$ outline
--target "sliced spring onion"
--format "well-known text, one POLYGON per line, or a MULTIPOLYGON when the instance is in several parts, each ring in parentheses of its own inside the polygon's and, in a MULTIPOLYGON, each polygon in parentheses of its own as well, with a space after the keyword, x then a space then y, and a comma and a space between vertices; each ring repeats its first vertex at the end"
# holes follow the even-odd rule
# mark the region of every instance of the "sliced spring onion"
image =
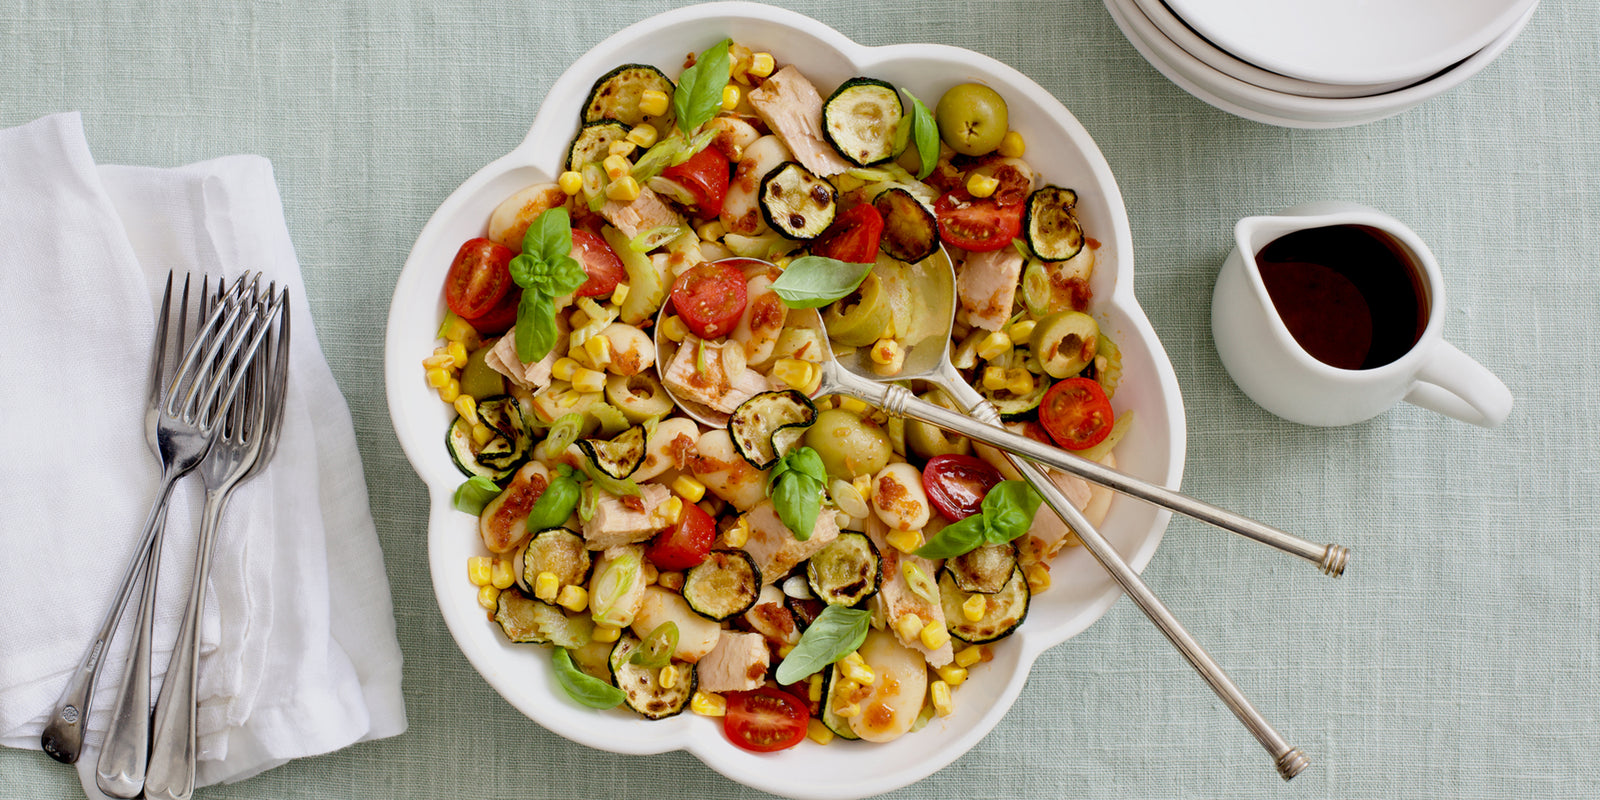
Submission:
POLYGON ((906 559, 902 564, 902 572, 910 588, 914 594, 930 603, 936 604, 940 602, 939 590, 930 576, 918 564, 906 559))
POLYGON ((584 415, 580 413, 568 413, 557 419, 551 426, 546 438, 546 449, 553 456, 563 453, 583 434, 584 415))
POLYGON ((1050 313, 1051 295, 1051 283, 1048 271, 1042 262, 1030 261, 1022 277, 1023 300, 1030 314, 1039 317, 1050 313))
POLYGON ((635 551, 629 550, 618 554, 607 562, 603 571, 596 577, 590 599, 590 609, 592 617, 597 623, 621 626, 626 623, 611 616, 617 605, 634 587, 641 567, 641 558, 635 551))
POLYGON ((592 519, 597 509, 599 497, 599 489, 592 483, 584 483, 581 490, 577 511, 580 521, 587 523, 592 519))
POLYGON ((677 225, 663 225, 648 230, 632 238, 629 242, 629 248, 637 252, 646 253, 659 247, 683 233, 684 227, 677 225))

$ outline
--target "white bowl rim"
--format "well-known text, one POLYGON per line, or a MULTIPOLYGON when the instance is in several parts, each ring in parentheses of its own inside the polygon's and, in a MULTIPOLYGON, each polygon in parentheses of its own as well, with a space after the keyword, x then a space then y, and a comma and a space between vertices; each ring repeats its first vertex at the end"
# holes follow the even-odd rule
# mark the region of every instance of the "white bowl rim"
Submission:
MULTIPOLYGON (((727 759, 732 746, 721 736, 676 738, 651 732, 619 742, 580 725, 561 727, 550 721, 567 715, 563 708, 530 709, 512 699, 513 680, 494 671, 497 647, 485 642, 482 612, 456 613, 457 605, 444 603, 443 592, 460 583, 460 563, 443 561, 441 537, 431 532, 460 526, 449 496, 462 479, 452 466, 442 469, 437 437, 423 434, 411 406, 419 388, 415 352, 398 344, 415 320, 404 316, 412 294, 439 295, 436 265, 425 263, 419 253, 436 251, 441 227, 462 212, 471 196, 493 180, 535 165, 543 134, 560 126, 563 138, 571 134, 570 110, 552 99, 575 92, 580 101, 596 76, 618 63, 619 48, 679 24, 772 24, 827 43, 864 71, 899 57, 948 59, 964 69, 1002 79, 1003 91, 1028 99, 1077 146, 1113 218, 1109 226, 1115 254, 1115 289, 1096 303, 1124 314, 1127 329, 1148 349, 1154 377, 1149 393, 1165 402, 1149 425, 1165 424, 1168 442, 1165 474, 1145 476, 1174 489, 1179 485, 1186 447, 1186 431, 1181 396, 1172 365, 1133 294, 1132 236, 1119 189, 1102 154, 1078 121, 1054 97, 1026 76, 987 56, 945 45, 907 44, 872 47, 857 44, 835 30, 797 13, 757 3, 718 2, 680 8, 642 20, 608 37, 577 60, 552 84, 527 136, 513 151, 483 167, 447 197, 424 226, 398 279, 386 331, 385 382, 392 420, 404 452, 430 490, 429 569, 446 624, 464 654, 483 678, 525 715, 561 736, 601 750, 639 754, 685 749, 716 771, 749 786, 798 798, 844 800, 891 791, 926 777, 970 750, 999 720, 1015 700, 1039 654, 1092 625, 1122 593, 1110 590, 1073 615, 1075 629, 1056 631, 1022 629, 1008 641, 1004 658, 1016 661, 999 694, 981 717, 910 767, 845 784, 819 782, 804 786, 775 783, 762 758, 727 759)), ((1153 514, 1149 530, 1124 557, 1136 571, 1149 564, 1171 514, 1161 510, 1153 514)), ((547 656, 530 668, 548 674, 547 656)))

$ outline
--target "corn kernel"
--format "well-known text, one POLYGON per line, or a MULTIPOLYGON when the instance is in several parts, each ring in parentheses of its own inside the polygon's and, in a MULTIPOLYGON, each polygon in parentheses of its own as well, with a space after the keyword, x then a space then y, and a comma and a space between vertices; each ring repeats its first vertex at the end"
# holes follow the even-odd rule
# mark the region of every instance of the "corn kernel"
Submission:
POLYGON ((781 270, 787 268, 793 259, 788 255, 782 255, 773 259, 772 263, 781 270))
POLYGON ((488 426, 480 421, 472 426, 472 434, 473 442, 480 448, 489 443, 495 437, 496 432, 488 426))
POLYGON ((1031 593, 1038 593, 1046 590, 1052 585, 1048 566, 1042 563, 1035 563, 1024 570, 1024 575, 1031 593))
POLYGON ((891 546, 903 553, 909 554, 923 546, 924 542, 921 530, 895 530, 885 535, 885 539, 891 546))
POLYGON ((807 721, 807 737, 813 741, 820 745, 827 745, 832 741, 835 735, 820 719, 812 718, 807 721))
POLYGON ((608 199, 624 203, 631 203, 640 196, 641 190, 637 181, 631 176, 625 176, 608 185, 605 192, 608 199))
POLYGON ((640 96, 639 103, 639 109, 645 116, 661 116, 667 112, 670 99, 666 93, 661 91, 652 89, 643 91, 640 96))
POLYGON ((729 84, 723 88, 721 99, 721 110, 726 111, 733 111, 739 104, 741 97, 741 91, 737 85, 729 84))
POLYGON ((923 627, 919 634, 919 639, 926 648, 933 649, 939 649, 949 642, 951 638, 944 623, 936 620, 923 627))
POLYGON ((446 384, 438 389, 439 397, 446 403, 453 404, 460 396, 460 385, 458 380, 451 378, 446 384))
POLYGON ((608 148, 608 155, 613 156, 621 156, 625 158, 629 156, 639 147, 632 142, 625 139, 626 140, 611 143, 608 148))
POLYGON ((481 607, 489 611, 496 611, 498 608, 498 600, 501 590, 490 584, 480 587, 478 594, 478 602, 481 607))
POLYGON ((918 614, 910 613, 905 615, 894 621, 893 628, 900 638, 907 641, 916 640, 925 626, 918 614))
POLYGON ((966 669, 954 664, 946 664, 935 669, 936 672, 945 683, 952 688, 957 687, 967 679, 969 673, 966 669))
POLYGON ((981 383, 984 388, 990 390, 999 390, 1005 388, 1007 384, 1007 380, 1006 371, 1002 368, 994 366, 987 366, 982 370, 981 377, 981 383))
POLYGON ((649 586, 657 583, 661 574, 659 568, 647 560, 644 563, 641 572, 645 582, 649 586))
POLYGON ((492 558, 485 556, 477 556, 468 558, 468 573, 469 581, 474 585, 480 587, 491 584, 491 568, 492 558))
POLYGON ((707 241, 719 241, 727 232, 727 227, 719 220, 713 220, 701 225, 696 232, 700 239, 707 241))
POLYGON ((559 595, 560 581, 558 576, 554 572, 545 571, 537 574, 534 585, 534 593, 537 598, 546 602, 554 602, 559 595))
POLYGON ((450 373, 441 366, 430 368, 426 371, 426 378, 429 385, 435 388, 441 388, 447 384, 451 378, 450 373))
POLYGON ((785 658, 794 650, 794 644, 783 644, 778 648, 777 653, 780 659, 785 658))
POLYGON ((581 393, 595 393, 604 391, 606 382, 605 373, 590 369, 580 368, 574 372, 571 381, 573 389, 581 393))
POLYGON ((1021 397, 1030 393, 1034 390, 1034 377, 1026 368, 1019 367, 1006 370, 1005 388, 1010 394, 1021 397))
POLYGON ((965 601, 961 607, 963 617, 970 622, 977 622, 982 620, 987 608, 987 598, 981 594, 974 594, 965 601))
POLYGON ((558 358, 552 367, 552 376, 558 380, 571 381, 574 373, 581 368, 577 361, 569 357, 558 358))
POLYGON ((610 155, 602 161, 602 166, 609 180, 614 182, 630 175, 631 164, 625 156, 619 155, 610 155))
POLYGON ((763 52, 756 52, 752 56, 750 65, 746 72, 752 76, 764 78, 771 75, 775 68, 775 59, 771 53, 763 52))
POLYGON ((596 335, 588 338, 583 344, 584 350, 588 354, 590 361, 597 369, 606 366, 611 363, 613 353, 610 339, 605 336, 596 335))
POLYGON ((741 548, 747 543, 750 533, 749 524, 746 518, 741 516, 734 525, 729 528, 724 534, 724 539, 727 546, 731 548, 741 548))
POLYGON ((491 584, 501 590, 508 588, 515 583, 515 575, 512 568, 512 560, 505 558, 494 558, 491 567, 491 584))
POLYGON ((860 416, 870 413, 871 407, 863 401, 854 397, 845 396, 837 399, 838 408, 860 416))
POLYGON ((870 502, 873 491, 873 482, 872 475, 868 474, 855 476, 850 483, 862 497, 866 501, 870 502))
POLYGON ((691 698, 690 707, 693 712, 707 717, 723 717, 726 713, 726 700, 719 694, 701 691, 696 691, 691 698))
POLYGON ((662 689, 671 689, 677 685, 679 674, 678 668, 674 665, 670 663, 660 668, 658 675, 658 682, 662 689))
POLYGON ((893 363, 900 352, 900 344, 892 338, 886 337, 877 340, 871 349, 870 356, 873 362, 882 365, 888 365, 893 363))
POLYGON ((465 320, 452 315, 443 326, 442 335, 448 341, 456 341, 469 342, 477 339, 477 332, 465 320))
POLYGON ((862 685, 869 685, 874 683, 876 677, 873 671, 865 662, 857 651, 853 651, 840 662, 841 673, 847 678, 862 685))
POLYGON ((822 692, 824 680, 821 673, 817 673, 810 676, 807 680, 807 697, 812 702, 820 702, 822 698, 822 692))
POLYGON ((675 494, 670 496, 659 511, 659 517, 669 525, 676 525, 681 519, 683 512, 684 504, 684 500, 675 494))
POLYGON ((632 129, 624 139, 638 147, 647 148, 656 143, 659 133, 654 126, 647 124, 642 124, 632 129))
POLYGON ((451 341, 447 347, 447 351, 453 362, 454 369, 462 369, 467 365, 468 359, 468 354, 464 343, 459 341, 451 341))
POLYGON ((685 500, 691 503, 698 503, 703 497, 706 491, 706 486, 700 481, 688 474, 682 474, 671 483, 670 488, 685 500))
POLYGON ((969 668, 976 664, 981 660, 982 654, 982 648, 978 645, 971 645, 955 653, 954 661, 953 663, 962 668, 969 668))
POLYGON ((675 315, 669 315, 662 322, 661 334, 669 341, 682 342, 686 338, 689 332, 685 324, 681 318, 675 315))
POLYGON ((684 573, 680 571, 666 571, 658 573, 657 584, 663 588, 676 592, 681 592, 684 581, 684 573))
POLYGON ((592 640, 600 642, 616 642, 620 636, 620 628, 617 626, 600 624, 596 625, 592 633, 592 640))
POLYGON ((557 604, 574 613, 580 613, 587 609, 588 601, 588 592, 584 587, 575 585, 566 585, 561 588, 556 599, 557 604))
POLYGON ((560 189, 568 196, 573 196, 579 193, 583 187, 583 179, 580 173, 573 171, 564 171, 559 177, 557 182, 560 189))
POLYGON ((997 149, 1001 156, 1007 158, 1020 158, 1024 155, 1026 148, 1025 141, 1020 133, 1014 130, 1010 130, 1006 133, 997 149))
POLYGON ((782 358, 773 363, 772 375, 792 388, 799 390, 803 393, 807 393, 820 378, 820 371, 818 367, 810 362, 792 358, 782 358))
POLYGON ((953 711, 953 703, 949 684, 942 680, 935 680, 930 687, 930 694, 935 711, 940 716, 949 716, 953 711))
POLYGON ((978 346, 976 355, 983 360, 991 360, 1011 350, 1014 341, 1003 331, 995 331, 987 335, 978 346))
POLYGON ((835 699, 833 711, 840 716, 847 717, 855 716, 860 713, 859 704, 852 698, 861 690, 861 684, 843 677, 837 685, 833 695, 835 699))
POLYGON ((455 409, 459 415, 471 425, 475 425, 480 424, 477 412, 477 404, 476 399, 469 395, 463 395, 456 400, 454 404, 455 409))
POLYGON ((1037 324, 1036 320, 1030 319, 1023 319, 1011 325, 1008 330, 1008 336, 1014 342, 1021 342, 1028 341, 1037 324))
POLYGON ((614 290, 610 298, 612 302, 620 307, 624 302, 630 290, 629 284, 625 283, 618 283, 614 290))
POLYGON ((438 348, 434 354, 424 359, 422 363, 425 368, 431 372, 436 369, 447 369, 452 366, 454 359, 446 352, 437 352, 445 348, 438 348))
POLYGON ((999 184, 998 179, 991 175, 986 175, 979 172, 972 172, 966 182, 966 190, 973 196, 979 198, 986 198, 992 196, 999 184))

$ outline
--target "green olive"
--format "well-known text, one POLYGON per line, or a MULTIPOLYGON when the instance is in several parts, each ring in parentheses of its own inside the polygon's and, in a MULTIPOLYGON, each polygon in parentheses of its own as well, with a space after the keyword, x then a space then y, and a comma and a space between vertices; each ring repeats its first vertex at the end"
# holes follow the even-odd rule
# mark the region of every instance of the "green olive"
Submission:
POLYGON ((460 377, 460 393, 472 396, 476 401, 505 394, 505 386, 503 376, 486 364, 486 356, 492 347, 483 347, 471 353, 460 377))
POLYGON ((967 83, 950 88, 939 100, 936 110, 936 119, 943 141, 958 153, 970 156, 978 156, 992 152, 999 146, 1009 128, 1008 110, 1005 100, 994 90, 981 84, 967 83))
MULTIPOLYGON (((925 422, 908 420, 906 426, 906 443, 916 455, 926 459, 945 454, 969 454, 971 450, 971 442, 966 437, 951 433, 925 422)), ((953 402, 945 392, 936 389, 924 395, 923 399, 941 407, 953 410, 958 410, 953 402)))
POLYGON ((1078 374, 1096 357, 1099 329, 1093 318, 1081 312, 1065 310, 1046 317, 1037 324, 1031 336, 1030 344, 1044 371, 1053 378, 1063 378, 1078 374))
POLYGON ((874 475, 887 464, 892 454, 892 447, 889 437, 880 427, 870 424, 852 412, 841 409, 828 409, 819 413, 816 422, 805 434, 804 444, 814 449, 822 460, 829 476, 849 480, 858 475, 874 475))

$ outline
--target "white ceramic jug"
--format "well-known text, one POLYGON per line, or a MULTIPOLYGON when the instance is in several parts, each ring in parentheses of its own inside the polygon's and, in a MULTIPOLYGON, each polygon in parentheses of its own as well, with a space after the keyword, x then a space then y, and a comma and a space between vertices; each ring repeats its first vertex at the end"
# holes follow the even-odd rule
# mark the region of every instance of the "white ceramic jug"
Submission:
POLYGON ((1410 228, 1382 212, 1348 202, 1316 202, 1296 206, 1275 215, 1244 218, 1236 224, 1236 246, 1222 267, 1214 290, 1212 314, 1213 337, 1223 364, 1238 386, 1260 406, 1283 418, 1308 425, 1338 426, 1370 419, 1401 400, 1477 425, 1493 428, 1505 420, 1513 404, 1511 393, 1495 375, 1442 338, 1445 303, 1442 277, 1433 254, 1410 228), (1266 245, 1293 232, 1333 226, 1364 226, 1380 230, 1406 251, 1418 281, 1426 314, 1424 328, 1414 345, 1394 361, 1367 369, 1341 369, 1319 361, 1297 342, 1271 299, 1255 258, 1266 245))

